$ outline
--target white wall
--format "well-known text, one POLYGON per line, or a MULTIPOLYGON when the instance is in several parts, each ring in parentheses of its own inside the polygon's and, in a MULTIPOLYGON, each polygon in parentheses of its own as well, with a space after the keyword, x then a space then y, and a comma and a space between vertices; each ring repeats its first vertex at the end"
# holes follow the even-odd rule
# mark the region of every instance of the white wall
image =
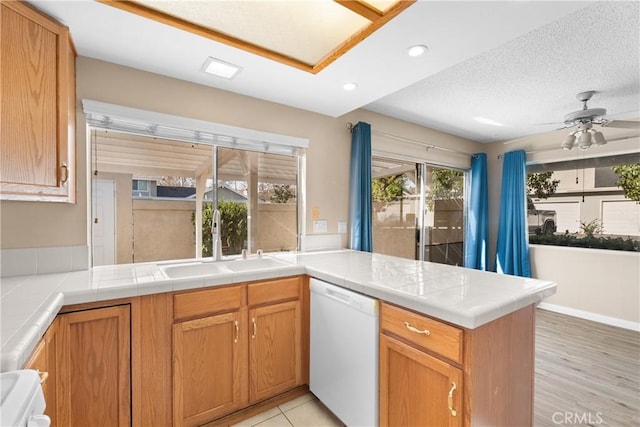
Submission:
POLYGON ((588 317, 596 320, 636 329, 640 328, 640 253, 619 251, 539 245, 531 245, 532 275, 537 278, 551 280, 558 284, 557 293, 545 300, 545 304, 550 304, 556 308, 571 314, 588 317))

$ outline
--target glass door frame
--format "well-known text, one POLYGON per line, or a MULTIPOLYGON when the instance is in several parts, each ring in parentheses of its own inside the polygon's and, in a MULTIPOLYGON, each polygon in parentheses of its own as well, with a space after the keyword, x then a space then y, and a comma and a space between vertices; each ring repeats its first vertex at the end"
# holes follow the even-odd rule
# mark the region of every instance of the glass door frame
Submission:
POLYGON ((425 255, 425 245, 426 241, 425 236, 426 194, 427 173, 429 168, 444 168, 463 172, 463 246, 466 239, 466 235, 467 213, 469 182, 468 178, 470 169, 433 162, 422 159, 418 159, 398 154, 374 150, 372 153, 372 159, 377 158, 382 160, 386 160, 412 163, 416 165, 416 170, 419 174, 418 180, 417 184, 419 188, 419 204, 418 208, 420 212, 417 219, 418 235, 417 243, 418 256, 415 260, 424 261, 425 255))

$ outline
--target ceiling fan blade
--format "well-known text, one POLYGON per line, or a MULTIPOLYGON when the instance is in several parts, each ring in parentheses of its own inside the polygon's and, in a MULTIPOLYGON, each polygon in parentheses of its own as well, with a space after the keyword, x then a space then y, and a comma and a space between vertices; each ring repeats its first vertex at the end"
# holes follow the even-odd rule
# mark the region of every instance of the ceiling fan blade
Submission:
POLYGON ((634 138, 638 138, 638 135, 627 135, 629 136, 624 136, 613 138, 607 138, 607 141, 610 142, 621 141, 634 138))
POLYGON ((534 126, 551 125, 555 125, 564 124, 564 122, 549 122, 547 123, 535 123, 534 126))
POLYGON ((621 128, 634 129, 640 130, 640 122, 634 121, 613 120, 602 124, 603 127, 617 128, 621 128))

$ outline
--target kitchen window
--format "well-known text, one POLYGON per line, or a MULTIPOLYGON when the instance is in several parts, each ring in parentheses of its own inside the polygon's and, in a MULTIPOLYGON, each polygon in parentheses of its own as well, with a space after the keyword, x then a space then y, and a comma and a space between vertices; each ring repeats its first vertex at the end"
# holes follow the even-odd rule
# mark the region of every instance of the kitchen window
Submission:
POLYGON ((637 174, 640 170, 640 153, 633 153, 611 156, 580 159, 550 163, 532 164, 527 166, 529 199, 528 212, 528 225, 531 243, 567 246, 592 247, 603 249, 618 249, 637 250, 640 246, 640 204, 634 197, 638 198, 637 174))
POLYGON ((197 258, 211 256, 211 223, 213 200, 216 195, 222 219, 222 241, 223 255, 239 254, 244 248, 254 254, 259 248, 266 252, 296 250, 299 242, 302 193, 300 182, 304 178, 305 144, 287 144, 289 137, 283 136, 284 144, 193 132, 194 138, 187 138, 187 131, 174 140, 170 137, 179 131, 174 129, 143 128, 136 122, 123 119, 117 121, 102 114, 88 114, 91 137, 92 202, 91 211, 93 265, 103 265, 197 258), (218 178, 215 192, 213 176, 218 178), (148 133, 153 130, 157 136, 148 133))

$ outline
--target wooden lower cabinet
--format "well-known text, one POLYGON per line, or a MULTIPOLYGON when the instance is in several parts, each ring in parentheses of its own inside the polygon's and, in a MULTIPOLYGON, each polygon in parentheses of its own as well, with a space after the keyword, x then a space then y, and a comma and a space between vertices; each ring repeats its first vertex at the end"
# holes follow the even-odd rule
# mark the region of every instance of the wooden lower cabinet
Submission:
POLYGON ((247 403, 246 366, 247 360, 246 317, 246 308, 234 312, 211 316, 179 323, 173 325, 173 349, 174 389, 173 402, 174 426, 195 426, 234 411, 247 403))
POLYGON ((295 300, 251 309, 249 315, 251 322, 251 337, 249 341, 250 365, 250 398, 251 402, 259 401, 273 396, 302 384, 301 314, 301 304, 300 300, 295 300))
POLYGON ((42 383, 42 387, 46 403, 45 414, 51 418, 51 425, 54 426, 58 425, 56 421, 56 407, 57 409, 56 394, 57 375, 56 366, 56 352, 58 325, 57 318, 47 330, 45 334, 38 344, 31 357, 24 367, 24 369, 33 369, 40 372, 42 383))
POLYGON ((455 427, 462 426, 463 413, 460 409, 462 405, 463 373, 460 369, 393 338, 381 334, 380 344, 380 426, 422 426, 455 427))
POLYGON ((302 277, 294 277, 173 294, 172 357, 173 381, 173 426, 195 426, 205 424, 276 396, 304 384, 306 365, 303 360, 306 354, 303 338, 302 277))
POLYGON ((66 313, 58 316, 58 335, 56 341, 56 425, 61 426, 129 426, 131 422, 130 317, 130 305, 123 305, 66 313))
POLYGON ((380 426, 463 427, 487 426, 498 427, 533 426, 533 406, 535 339, 535 307, 531 305, 476 328, 465 329, 383 302, 381 308, 379 391, 380 409, 380 426))

